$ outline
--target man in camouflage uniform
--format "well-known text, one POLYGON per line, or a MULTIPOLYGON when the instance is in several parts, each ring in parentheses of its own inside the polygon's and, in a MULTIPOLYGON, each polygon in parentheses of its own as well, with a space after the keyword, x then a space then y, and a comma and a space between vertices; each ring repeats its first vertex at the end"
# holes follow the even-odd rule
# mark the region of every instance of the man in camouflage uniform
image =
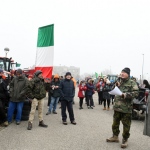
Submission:
POLYGON ((113 109, 114 107, 114 112, 112 128, 113 133, 113 137, 106 139, 107 142, 119 142, 118 136, 120 132, 119 128, 120 122, 121 121, 122 121, 123 127, 123 135, 122 133, 123 138, 121 146, 121 148, 126 148, 127 146, 127 142, 130 135, 129 130, 130 132, 131 120, 131 115, 132 111, 133 99, 138 96, 138 87, 135 81, 131 80, 130 77, 130 69, 128 68, 124 68, 121 73, 121 81, 116 83, 116 86, 118 86, 120 90, 121 90, 123 94, 120 96, 115 96, 114 104, 113 109))
POLYGON ((50 84, 48 80, 46 80, 46 83, 44 80, 42 75, 42 71, 39 70, 35 72, 35 77, 30 81, 29 86, 29 96, 28 96, 31 100, 32 98, 32 104, 30 113, 29 118, 28 125, 27 129, 30 130, 32 129, 32 125, 36 109, 37 105, 38 106, 38 110, 39 124, 40 127, 48 127, 48 125, 45 125, 43 121, 43 111, 44 103, 44 99, 46 96, 46 91, 50 86, 50 84))

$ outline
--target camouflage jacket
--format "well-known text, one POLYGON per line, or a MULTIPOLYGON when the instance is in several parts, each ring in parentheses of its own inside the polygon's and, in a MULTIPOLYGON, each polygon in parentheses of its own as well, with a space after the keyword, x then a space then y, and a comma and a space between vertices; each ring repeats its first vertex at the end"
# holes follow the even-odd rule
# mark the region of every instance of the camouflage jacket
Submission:
POLYGON ((124 94, 125 92, 125 98, 122 98, 122 96, 115 96, 114 105, 114 107, 113 107, 115 111, 121 112, 124 113, 132 113, 133 99, 138 96, 138 87, 135 81, 132 80, 128 78, 129 79, 123 80, 121 80, 119 88, 124 94))
POLYGON ((45 83, 44 80, 37 77, 36 77, 32 79, 29 84, 29 92, 28 97, 32 99, 36 98, 36 99, 40 100, 44 98, 45 96, 46 98, 46 89, 47 91, 50 86, 50 84, 49 83, 45 83))

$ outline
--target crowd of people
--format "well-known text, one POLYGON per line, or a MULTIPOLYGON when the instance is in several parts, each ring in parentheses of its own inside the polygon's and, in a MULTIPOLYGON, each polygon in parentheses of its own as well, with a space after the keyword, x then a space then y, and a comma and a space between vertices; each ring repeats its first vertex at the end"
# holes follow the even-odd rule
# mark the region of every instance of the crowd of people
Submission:
MULTIPOLYGON (((15 118, 16 122, 16 125, 20 125, 23 106, 26 99, 28 99, 31 103, 31 108, 27 128, 29 130, 31 130, 36 110, 38 108, 39 126, 44 128, 48 127, 43 120, 44 99, 46 96, 46 92, 48 92, 48 110, 46 114, 47 115, 53 114, 57 114, 57 105, 59 101, 61 104, 61 109, 62 123, 67 126, 67 115, 66 110, 68 110, 70 120, 71 124, 76 125, 73 108, 75 93, 76 85, 76 81, 72 76, 70 72, 67 72, 64 77, 56 74, 51 79, 44 79, 40 70, 36 71, 33 77, 23 75, 23 70, 19 69, 11 76, 11 81, 8 88, 5 82, 4 73, 2 69, 0 69, 0 119, 4 126, 7 126, 12 123, 13 114, 16 109, 17 111, 15 118), (5 103, 9 98, 9 103, 8 108, 6 114, 5 107, 5 103)), ((130 135, 131 117, 133 100, 138 94, 138 89, 140 85, 135 80, 130 78, 130 68, 124 68, 121 72, 120 76, 115 83, 110 82, 107 77, 103 78, 101 76, 95 85, 93 78, 89 78, 86 80, 81 80, 78 86, 79 108, 81 111, 83 108, 83 104, 84 98, 88 109, 92 109, 95 107, 94 103, 93 96, 96 92, 98 95, 98 104, 104 106, 103 109, 109 111, 110 109, 110 104, 112 100, 114 111, 112 128, 113 136, 105 140, 108 142, 118 142, 119 140, 118 136, 120 131, 119 130, 120 120, 123 124, 123 138, 121 146, 122 148, 126 148, 128 139, 130 135), (110 95, 109 92, 116 86, 122 91, 122 95, 118 96, 110 95)), ((143 80, 143 87, 150 89, 150 86, 147 80, 143 80)))

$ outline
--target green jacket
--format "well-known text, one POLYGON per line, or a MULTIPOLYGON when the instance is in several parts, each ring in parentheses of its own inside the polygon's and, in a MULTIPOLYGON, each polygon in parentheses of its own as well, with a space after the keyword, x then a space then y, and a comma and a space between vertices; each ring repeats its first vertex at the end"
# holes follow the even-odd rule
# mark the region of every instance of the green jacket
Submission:
POLYGON ((50 86, 50 84, 49 83, 45 83, 44 80, 45 79, 41 79, 37 77, 36 77, 32 79, 29 84, 29 93, 28 97, 32 99, 36 98, 36 99, 40 100, 46 97, 46 90, 48 90, 50 86))
POLYGON ((10 84, 10 101, 15 102, 22 102, 26 100, 26 96, 28 89, 28 84, 29 82, 27 78, 23 76, 19 77, 21 78, 15 77, 14 77, 10 84))
POLYGON ((129 79, 123 80, 121 82, 119 88, 123 93, 125 93, 126 96, 124 97, 126 98, 122 98, 122 96, 115 96, 114 103, 114 107, 113 105, 114 110, 119 112, 126 113, 132 113, 133 99, 138 96, 138 87, 135 81, 132 80, 128 78, 129 79))

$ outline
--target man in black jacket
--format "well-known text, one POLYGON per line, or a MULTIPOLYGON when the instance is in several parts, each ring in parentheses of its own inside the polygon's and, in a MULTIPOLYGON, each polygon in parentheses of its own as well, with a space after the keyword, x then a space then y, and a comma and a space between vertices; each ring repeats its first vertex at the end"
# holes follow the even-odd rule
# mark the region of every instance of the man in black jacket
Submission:
POLYGON ((61 80, 60 86, 60 90, 61 102, 62 120, 64 125, 67 125, 67 119, 66 108, 68 109, 70 120, 72 124, 76 125, 75 119, 74 116, 72 102, 73 102, 73 98, 75 94, 75 89, 73 81, 71 79, 71 73, 69 72, 67 72, 65 76, 65 78, 62 82, 61 80))
POLYGON ((4 122, 4 126, 8 126, 8 125, 5 109, 5 101, 9 99, 7 88, 7 87, 3 78, 2 79, 3 75, 3 71, 4 70, 0 69, 0 122, 1 120, 3 124, 4 122))
POLYGON ((26 100, 26 96, 28 87, 28 81, 26 77, 22 74, 22 70, 20 69, 19 68, 16 72, 16 77, 14 77, 10 84, 10 99, 8 111, 7 118, 8 118, 8 122, 11 123, 12 121, 12 117, 14 113, 14 110, 17 109, 16 120, 16 124, 19 125, 21 120, 22 112, 23 105, 25 100, 26 100))

